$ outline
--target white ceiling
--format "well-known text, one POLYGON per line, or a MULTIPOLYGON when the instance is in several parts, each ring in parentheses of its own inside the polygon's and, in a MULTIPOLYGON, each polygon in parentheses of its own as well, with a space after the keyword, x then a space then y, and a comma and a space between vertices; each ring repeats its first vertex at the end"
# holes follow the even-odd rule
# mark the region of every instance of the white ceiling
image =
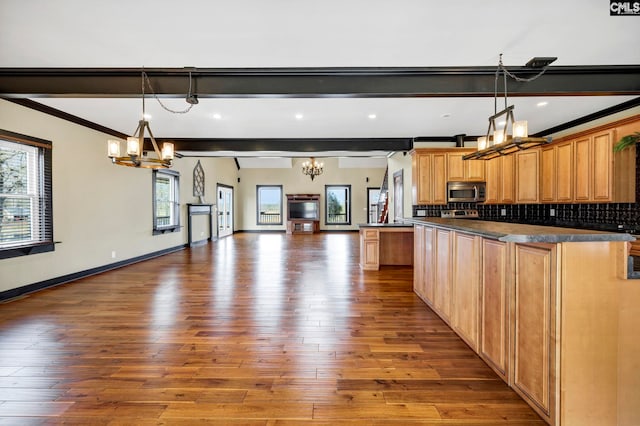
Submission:
MULTIPOLYGON (((200 67, 204 68, 277 67, 383 67, 496 66, 501 52, 506 66, 521 66, 534 56, 558 56, 554 65, 640 65, 640 50, 635 45, 640 36, 640 17, 609 17, 609 3, 602 0, 523 0, 509 3, 502 0, 459 0, 450 2, 422 0, 325 0, 316 2, 299 0, 247 0, 243 1, 195 0, 184 2, 161 0, 113 0, 95 3, 83 0, 0 0, 0 67, 200 67)), ((203 99, 186 115, 169 114, 150 98, 146 103, 155 137, 218 138, 345 138, 406 137, 484 133, 494 108, 491 98, 281 98, 203 99)), ((516 119, 528 119, 531 134, 632 99, 634 96, 513 98, 516 119), (543 107, 536 106, 541 100, 549 103, 543 107)), ((36 98, 39 102, 127 134, 134 131, 141 109, 140 99, 36 98)), ((171 108, 182 109, 187 104, 181 99, 163 99, 171 108)))

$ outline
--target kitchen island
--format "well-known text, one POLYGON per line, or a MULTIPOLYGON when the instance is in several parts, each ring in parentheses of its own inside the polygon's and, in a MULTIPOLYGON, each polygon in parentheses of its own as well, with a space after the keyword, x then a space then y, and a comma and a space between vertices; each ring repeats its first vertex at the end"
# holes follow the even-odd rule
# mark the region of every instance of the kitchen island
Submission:
POLYGON ((413 236, 414 229, 412 224, 408 223, 384 223, 382 224, 375 223, 371 224, 359 224, 360 242, 360 265, 363 270, 379 270, 380 265, 413 265, 413 247, 414 243, 413 236))
POLYGON ((551 425, 609 425, 640 424, 640 372, 637 355, 640 324, 640 282, 626 279, 627 243, 634 238, 626 234, 476 220, 433 218, 413 218, 406 221, 414 224, 414 290, 485 362, 551 425))

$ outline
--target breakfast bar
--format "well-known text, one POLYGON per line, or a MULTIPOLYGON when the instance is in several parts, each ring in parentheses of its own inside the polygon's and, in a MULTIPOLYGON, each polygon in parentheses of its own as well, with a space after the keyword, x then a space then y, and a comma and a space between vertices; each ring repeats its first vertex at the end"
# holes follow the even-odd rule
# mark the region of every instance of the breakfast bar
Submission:
POLYGON ((430 307, 508 384, 551 425, 615 425, 620 412, 638 411, 637 403, 640 399, 640 374, 637 363, 640 293, 638 281, 626 279, 627 243, 635 238, 627 234, 478 220, 434 218, 413 218, 406 221, 414 224, 414 292, 430 307))
POLYGON ((385 223, 381 224, 375 223, 369 224, 360 224, 360 265, 363 270, 378 270, 381 265, 413 265, 413 248, 414 242, 413 237, 414 229, 412 224, 408 223, 385 223))

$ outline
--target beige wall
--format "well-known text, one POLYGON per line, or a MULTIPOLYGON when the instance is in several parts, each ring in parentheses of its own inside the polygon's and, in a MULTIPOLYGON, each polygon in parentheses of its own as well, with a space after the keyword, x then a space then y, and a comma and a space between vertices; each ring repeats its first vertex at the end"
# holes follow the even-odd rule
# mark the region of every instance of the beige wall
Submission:
MULTIPOLYGON (((107 135, 0 99, 0 128, 18 133, 53 141, 53 195, 54 239, 59 242, 53 252, 0 260, 0 292, 135 257, 184 244, 188 241, 186 231, 152 236, 152 171, 112 165, 106 155, 107 135), (112 258, 113 250, 117 254, 112 258)), ((206 177, 206 201, 215 201, 215 182, 233 184, 236 180, 236 168, 233 159, 201 159, 206 177)), ((174 169, 181 172, 180 188, 182 209, 181 224, 186 225, 185 203, 195 202, 192 192, 192 171, 197 159, 185 158, 176 160, 174 169)))
MULTIPOLYGON (((260 169, 248 168, 239 170, 240 181, 236 204, 239 210, 236 216, 240 218, 235 229, 248 230, 286 230, 286 224, 280 225, 256 225, 256 185, 283 185, 283 194, 321 194, 321 216, 320 227, 324 230, 357 230, 358 224, 367 222, 366 187, 380 187, 385 172, 385 168, 338 168, 338 158, 325 158, 321 160, 324 164, 324 173, 313 180, 301 173, 301 165, 308 158, 294 158, 290 169, 260 169), (325 186, 331 184, 346 184, 351 185, 352 218, 350 226, 344 225, 325 225, 324 220, 325 211, 324 206, 325 199, 324 194, 325 186), (365 182, 368 176, 370 182, 365 182)), ((284 198, 284 213, 286 221, 286 198, 284 198)))
POLYGON ((401 170, 403 171, 403 213, 404 217, 412 217, 412 168, 411 155, 400 152, 395 154, 388 159, 389 174, 388 178, 389 192, 389 222, 392 222, 395 217, 394 200, 396 196, 394 189, 393 178, 393 174, 401 170))

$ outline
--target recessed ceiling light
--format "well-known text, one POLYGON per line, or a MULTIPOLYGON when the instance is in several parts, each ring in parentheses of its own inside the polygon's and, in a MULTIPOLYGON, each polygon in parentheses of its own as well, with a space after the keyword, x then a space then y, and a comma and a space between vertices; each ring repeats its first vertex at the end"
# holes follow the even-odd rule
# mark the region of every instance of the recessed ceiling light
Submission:
POLYGON ((144 115, 143 113, 143 118, 147 120, 151 120, 152 119, 152 115, 151 115, 147 113, 145 113, 144 115))
POLYGON ((450 118, 451 116, 451 114, 449 113, 445 113, 441 115, 441 118, 450 118))
POLYGON ((537 102, 537 107, 543 107, 549 104, 548 103, 547 101, 542 101, 538 103, 537 102))
POLYGON ((221 114, 217 113, 214 113, 213 116, 214 119, 219 120, 222 118, 221 114))
POLYGON ((295 113, 295 118, 298 120, 300 120, 304 117, 302 113, 297 113, 296 115, 295 113))
POLYGON ((368 117, 370 119, 374 119, 378 116, 377 115, 372 113, 373 114, 369 114, 368 117))

